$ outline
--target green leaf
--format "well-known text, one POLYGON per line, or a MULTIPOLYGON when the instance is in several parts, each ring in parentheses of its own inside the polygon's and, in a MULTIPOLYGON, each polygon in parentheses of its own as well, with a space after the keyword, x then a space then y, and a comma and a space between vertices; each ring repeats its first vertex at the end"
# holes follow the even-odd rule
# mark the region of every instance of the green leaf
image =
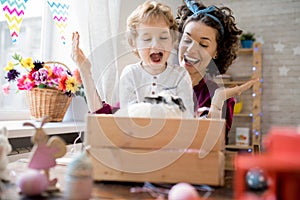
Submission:
POLYGON ((15 53, 12 57, 13 59, 19 61, 17 62, 21 62, 22 58, 23 57, 19 54, 15 53))
POLYGON ((46 85, 44 84, 40 84, 39 83, 38 88, 46 88, 46 85))

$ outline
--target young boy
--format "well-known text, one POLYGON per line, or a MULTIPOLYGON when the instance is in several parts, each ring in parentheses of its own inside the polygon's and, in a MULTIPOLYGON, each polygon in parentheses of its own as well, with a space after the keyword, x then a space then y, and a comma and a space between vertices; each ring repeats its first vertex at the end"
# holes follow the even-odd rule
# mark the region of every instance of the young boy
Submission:
POLYGON ((182 99, 183 103, 186 108, 186 112, 193 116, 194 110, 192 82, 189 75, 183 67, 169 65, 167 61, 174 46, 176 39, 177 25, 172 14, 171 9, 167 6, 155 1, 146 1, 145 3, 137 7, 127 19, 128 41, 134 52, 140 59, 139 63, 132 64, 125 67, 121 73, 119 90, 120 104, 120 109, 125 108, 129 105, 137 103, 143 102, 145 97, 155 96, 164 91, 166 91, 170 94, 178 97, 182 99))

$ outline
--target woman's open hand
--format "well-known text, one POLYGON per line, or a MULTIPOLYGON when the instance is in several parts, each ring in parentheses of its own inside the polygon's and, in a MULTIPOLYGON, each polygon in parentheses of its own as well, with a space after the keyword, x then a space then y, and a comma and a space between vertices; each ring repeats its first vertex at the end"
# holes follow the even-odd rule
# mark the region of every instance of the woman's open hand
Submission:
POLYGON ((226 88, 222 87, 223 88, 218 88, 215 92, 214 97, 213 95, 211 106, 208 115, 208 117, 213 118, 220 118, 223 105, 226 100, 232 97, 240 95, 243 92, 247 90, 252 87, 255 83, 259 81, 258 77, 257 79, 252 79, 241 85, 230 88, 226 88))

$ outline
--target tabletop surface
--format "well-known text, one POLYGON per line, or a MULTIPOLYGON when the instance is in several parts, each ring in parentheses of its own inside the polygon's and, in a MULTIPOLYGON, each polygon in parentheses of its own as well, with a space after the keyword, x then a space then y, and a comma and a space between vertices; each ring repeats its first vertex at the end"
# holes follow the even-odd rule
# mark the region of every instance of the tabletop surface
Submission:
MULTIPOLYGON (((169 184, 162 184, 125 182, 109 182, 94 182, 94 185, 91 199, 121 199, 136 200, 147 199, 151 200, 158 199, 160 200, 167 199, 167 195, 166 191, 173 185, 169 184), (155 188, 150 191, 149 188, 149 184, 155 188)), ((50 169, 50 177, 58 178, 58 182, 57 186, 59 189, 59 191, 48 193, 44 192, 41 196, 35 197, 26 197, 19 193, 17 188, 14 183, 19 175, 22 173, 26 173, 27 169, 28 159, 21 159, 16 161, 9 164, 8 168, 10 172, 10 182, 6 183, 0 183, 0 199, 37 199, 41 200, 46 199, 68 199, 64 197, 65 179, 65 173, 67 168, 67 164, 63 162, 56 162, 58 163, 55 167, 50 169)), ((225 187, 209 187, 213 190, 211 192, 205 191, 205 187, 201 187, 197 186, 200 197, 216 200, 228 200, 233 199, 233 194, 231 184, 226 184, 226 177, 225 180, 225 187)))

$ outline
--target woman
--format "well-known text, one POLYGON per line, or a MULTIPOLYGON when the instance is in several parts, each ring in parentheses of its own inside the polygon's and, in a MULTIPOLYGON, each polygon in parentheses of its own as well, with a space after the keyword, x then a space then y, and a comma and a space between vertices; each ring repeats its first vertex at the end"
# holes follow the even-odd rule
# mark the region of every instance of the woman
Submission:
POLYGON ((243 32, 236 27, 235 20, 230 9, 227 7, 218 8, 215 6, 206 7, 197 1, 193 0, 185 0, 185 4, 181 6, 177 9, 177 15, 176 19, 178 23, 181 36, 178 48, 178 57, 180 66, 185 67, 189 73, 191 78, 194 91, 196 98, 195 106, 199 116, 205 116, 208 114, 209 108, 216 110, 223 110, 223 116, 226 120, 226 137, 231 127, 235 102, 233 98, 229 98, 226 102, 225 106, 223 108, 223 100, 226 100, 229 96, 220 97, 212 102, 212 99, 218 86, 210 77, 220 74, 224 74, 235 58, 236 58, 239 45, 239 40, 238 36, 243 32))

